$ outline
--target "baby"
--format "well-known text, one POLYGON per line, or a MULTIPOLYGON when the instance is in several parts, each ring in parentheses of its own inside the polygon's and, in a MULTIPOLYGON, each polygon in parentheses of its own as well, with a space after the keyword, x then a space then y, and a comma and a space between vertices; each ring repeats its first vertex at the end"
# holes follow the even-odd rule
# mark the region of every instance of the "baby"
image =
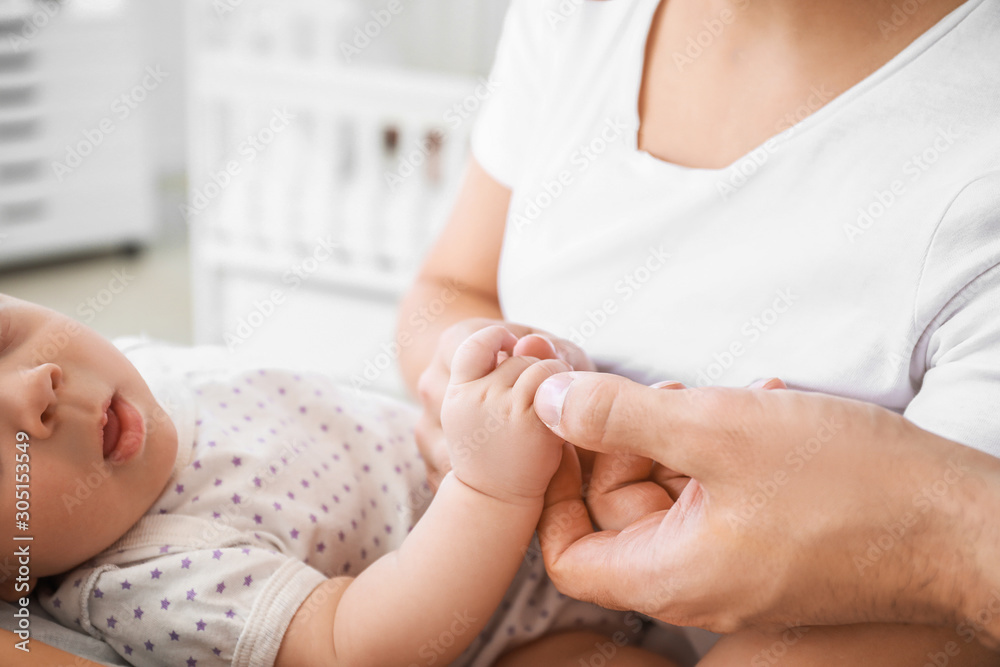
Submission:
POLYGON ((510 356, 517 338, 501 326, 484 329, 465 341, 455 355, 442 421, 454 465, 431 501, 412 439, 413 409, 381 397, 360 397, 320 376, 272 370, 223 371, 184 370, 193 357, 168 348, 123 351, 88 328, 40 306, 0 294, 0 514, 5 545, 30 545, 30 575, 0 582, 1 598, 17 602, 35 587, 42 605, 59 621, 105 641, 131 664, 206 667, 214 665, 348 666, 487 665, 672 665, 669 661, 632 647, 646 629, 637 615, 609 611, 563 598, 549 583, 531 543, 548 484, 567 447, 537 420, 531 405, 536 390, 545 377, 569 369, 562 361, 510 356))

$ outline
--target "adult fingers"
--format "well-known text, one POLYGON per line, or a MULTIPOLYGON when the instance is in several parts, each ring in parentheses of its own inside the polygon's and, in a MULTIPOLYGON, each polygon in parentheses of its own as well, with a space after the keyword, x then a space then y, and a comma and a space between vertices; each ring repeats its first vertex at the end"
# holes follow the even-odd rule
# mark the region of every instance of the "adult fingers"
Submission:
POLYGON ((657 549, 658 535, 665 513, 650 514, 621 531, 607 531, 595 532, 584 520, 568 515, 574 505, 556 505, 545 507, 539 533, 540 545, 547 572, 558 590, 565 595, 613 609, 633 609, 643 612, 657 611, 648 604, 650 585, 661 583, 663 577, 662 566, 663 547, 657 549))
POLYGON ((603 530, 619 530, 648 514, 670 508, 674 502, 665 489, 649 478, 654 464, 649 458, 618 452, 613 454, 600 453, 596 455, 590 483, 587 488, 586 503, 596 524, 603 530))
POLYGON ((441 426, 436 414, 433 421, 425 410, 415 425, 415 435, 417 446, 426 469, 428 482, 435 491, 446 473, 451 469, 449 453, 441 426))
POLYGON ((719 435, 729 407, 725 401, 726 393, 687 389, 664 391, 639 384, 617 375, 573 372, 557 374, 544 381, 536 393, 534 407, 540 419, 555 433, 569 442, 585 449, 607 453, 622 452, 643 456, 689 475, 712 474, 715 457, 711 453, 712 438, 719 435))
POLYGON ((564 443, 561 464, 550 481, 545 493, 543 510, 538 527, 538 536, 544 553, 547 544, 549 549, 560 553, 578 540, 593 533, 593 527, 589 513, 582 496, 582 481, 580 464, 575 451, 571 445, 564 443))

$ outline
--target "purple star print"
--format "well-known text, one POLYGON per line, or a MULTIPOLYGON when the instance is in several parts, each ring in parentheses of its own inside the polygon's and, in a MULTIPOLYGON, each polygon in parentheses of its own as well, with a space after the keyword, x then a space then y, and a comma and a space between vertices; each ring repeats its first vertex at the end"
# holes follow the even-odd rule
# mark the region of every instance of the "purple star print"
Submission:
POLYGON ((197 631, 204 631, 207 624, 202 620, 204 619, 198 619, 200 620, 196 623, 197 631))
POLYGON ((190 601, 195 599, 196 595, 197 595, 193 588, 186 592, 187 600, 189 600, 190 601))
POLYGON ((114 617, 114 616, 107 618, 107 624, 109 628, 113 629, 116 627, 117 621, 114 617))
POLYGON ((169 600, 165 598, 161 601, 161 609, 166 610, 167 610, 170 604, 169 600))
POLYGON ((137 619, 141 620, 144 613, 140 606, 138 607, 133 610, 135 620, 136 619, 137 619))
POLYGON ((153 579, 159 579, 162 572, 157 568, 153 569, 155 570, 150 571, 151 577, 153 579))

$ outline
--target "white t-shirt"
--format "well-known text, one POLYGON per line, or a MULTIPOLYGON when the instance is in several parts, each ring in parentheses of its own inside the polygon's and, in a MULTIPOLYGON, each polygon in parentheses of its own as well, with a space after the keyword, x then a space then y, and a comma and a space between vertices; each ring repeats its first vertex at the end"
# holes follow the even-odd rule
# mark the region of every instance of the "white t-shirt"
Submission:
MULTIPOLYGON (((779 376, 795 389, 823 392, 880 404, 941 435, 1000 456, 1000 96, 1000 0, 968 0, 875 73, 810 115, 833 96, 820 85, 784 123, 784 130, 725 169, 696 169, 664 162, 637 148, 638 101, 646 38, 659 0, 560 3, 555 0, 513 0, 492 75, 499 89, 485 104, 472 135, 473 154, 490 175, 513 190, 499 273, 500 299, 506 318, 540 327, 579 343, 604 369, 648 382, 671 378, 692 385, 743 386, 761 378, 779 376)), ((677 58, 697 56, 698 42, 710 45, 710 32, 677 58)))

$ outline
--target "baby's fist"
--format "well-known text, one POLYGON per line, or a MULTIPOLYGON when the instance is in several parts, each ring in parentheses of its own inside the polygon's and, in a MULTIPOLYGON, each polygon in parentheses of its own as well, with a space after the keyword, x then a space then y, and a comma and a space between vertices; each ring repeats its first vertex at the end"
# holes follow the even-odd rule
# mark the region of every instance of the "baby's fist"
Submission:
POLYGON ((540 500, 561 459, 563 443, 537 417, 532 406, 535 393, 540 384, 551 375, 571 370, 567 363, 557 359, 540 360, 531 357, 511 356, 518 339, 503 326, 493 326, 475 332, 460 345, 453 356, 450 380, 442 407, 441 419, 456 476, 464 483, 486 494, 506 501, 519 502, 540 500), (497 364, 498 356, 509 357, 497 364))

